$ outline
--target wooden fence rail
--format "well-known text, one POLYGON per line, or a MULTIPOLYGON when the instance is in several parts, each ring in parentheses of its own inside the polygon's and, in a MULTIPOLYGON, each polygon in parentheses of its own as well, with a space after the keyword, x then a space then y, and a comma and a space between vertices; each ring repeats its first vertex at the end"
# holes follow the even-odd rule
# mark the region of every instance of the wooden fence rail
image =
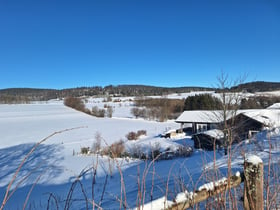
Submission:
POLYGON ((245 158, 244 165, 244 172, 238 173, 234 175, 227 179, 218 180, 214 183, 208 183, 208 185, 203 186, 196 190, 192 193, 186 193, 185 199, 178 202, 174 201, 166 210, 177 210, 186 209, 195 205, 196 204, 225 191, 238 186, 244 181, 244 201, 243 205, 245 210, 263 210, 263 164, 262 160, 258 157, 254 155, 249 155, 245 158))

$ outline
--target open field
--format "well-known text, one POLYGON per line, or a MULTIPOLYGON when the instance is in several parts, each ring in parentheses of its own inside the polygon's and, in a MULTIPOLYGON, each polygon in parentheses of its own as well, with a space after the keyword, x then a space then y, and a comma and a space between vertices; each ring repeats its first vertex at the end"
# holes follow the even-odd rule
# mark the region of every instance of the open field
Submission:
MULTIPOLYGON (((145 202, 149 202, 166 195, 171 199, 176 197, 177 193, 187 189, 191 190, 208 180, 204 175, 216 168, 219 172, 219 177, 227 176, 227 165, 228 157, 223 155, 223 151, 209 151, 195 150, 190 157, 156 161, 121 158, 112 159, 106 156, 96 155, 80 155, 81 147, 92 147, 98 132, 102 138, 102 148, 122 139, 125 143, 125 147, 129 149, 137 147, 148 150, 156 145, 160 145, 160 149, 175 148, 179 145, 187 145, 192 146, 193 143, 189 136, 172 139, 160 138, 159 135, 170 129, 177 129, 180 125, 173 121, 161 122, 149 121, 141 119, 134 119, 130 112, 133 103, 126 100, 110 105, 114 106, 114 113, 112 118, 98 118, 85 114, 64 106, 62 101, 54 100, 42 103, 11 105, 0 105, 0 132, 1 136, 0 143, 0 198, 2 202, 8 184, 23 159, 35 143, 57 132, 37 147, 35 151, 29 156, 21 169, 10 190, 17 189, 8 201, 4 209, 22 209, 26 202, 26 209, 47 209, 49 204, 51 209, 85 209, 100 206, 105 209, 134 208, 145 202), (126 136, 130 131, 147 130, 147 135, 136 141, 127 141, 126 136), (75 187, 70 202, 68 195, 77 179, 81 185, 75 187), (49 200, 50 195, 56 198, 49 200)), ((233 153, 231 167, 233 173, 242 170, 243 153, 256 153, 264 160, 266 166, 271 159, 274 164, 279 164, 279 145, 272 148, 269 147, 270 135, 271 134, 274 140, 279 138, 279 130, 275 129, 273 133, 267 133, 258 136, 258 144, 246 142, 237 145, 233 153)), ((87 105, 89 107, 96 105, 103 107, 102 101, 90 99, 87 105)))

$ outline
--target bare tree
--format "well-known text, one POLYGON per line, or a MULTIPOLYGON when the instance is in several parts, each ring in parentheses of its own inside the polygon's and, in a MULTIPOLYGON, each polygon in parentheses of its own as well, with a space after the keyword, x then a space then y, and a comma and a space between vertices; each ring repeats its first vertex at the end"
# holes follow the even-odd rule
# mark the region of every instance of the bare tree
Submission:
POLYGON ((222 71, 220 76, 217 77, 218 83, 217 87, 221 97, 222 104, 221 105, 221 114, 220 118, 221 118, 223 122, 222 129, 224 133, 224 154, 226 155, 230 152, 231 146, 235 138, 234 132, 233 131, 235 128, 235 118, 239 109, 241 104, 242 96, 239 89, 234 89, 233 91, 232 87, 237 86, 241 84, 245 81, 246 76, 240 77, 233 81, 229 79, 228 75, 226 74, 222 71))
POLYGON ((112 106, 108 106, 106 112, 106 116, 110 118, 112 118, 112 117, 114 110, 112 106))
POLYGON ((97 131, 95 134, 95 140, 92 145, 91 151, 94 153, 96 153, 100 151, 101 147, 101 143, 102 137, 100 133, 100 132, 97 131))

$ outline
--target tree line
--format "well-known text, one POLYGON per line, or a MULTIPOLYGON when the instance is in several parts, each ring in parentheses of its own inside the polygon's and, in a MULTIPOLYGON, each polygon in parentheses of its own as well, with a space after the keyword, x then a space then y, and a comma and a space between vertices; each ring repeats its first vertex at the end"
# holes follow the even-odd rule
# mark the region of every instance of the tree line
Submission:
MULTIPOLYGON (((223 105, 222 101, 218 98, 212 95, 208 94, 201 94, 199 95, 191 96, 187 98, 186 99, 184 103, 184 110, 221 110, 223 106, 223 105)), ((240 100, 240 104, 238 105, 238 109, 265 109, 274 104, 275 103, 279 103, 280 101, 280 97, 278 96, 251 96, 253 97, 243 98, 240 100)), ((235 107, 227 107, 230 109, 234 109, 235 107)), ((233 106, 237 105, 233 104, 233 106)))
POLYGON ((111 118, 113 114, 114 109, 110 106, 105 106, 103 110, 103 108, 99 108, 96 106, 92 107, 92 109, 87 108, 83 99, 79 97, 68 97, 64 99, 64 105, 74 109, 96 117, 106 117, 104 116, 111 118))
POLYGON ((193 91, 201 91, 214 90, 210 88, 198 87, 178 87, 172 88, 160 87, 141 85, 120 85, 116 86, 110 85, 103 87, 99 86, 89 87, 83 87, 63 89, 47 89, 25 88, 18 88, 0 89, 0 103, 21 103, 23 97, 27 101, 44 101, 52 99, 63 99, 67 97, 97 96, 111 95, 112 96, 152 96, 150 95, 159 96, 166 95, 172 93, 181 93, 193 91))
POLYGON ((178 117, 182 112, 184 109, 184 99, 176 99, 160 98, 156 98, 143 97, 139 98, 135 98, 135 107, 131 109, 131 113, 137 118, 141 117, 145 119, 161 121, 165 121, 169 119, 174 119, 178 117))

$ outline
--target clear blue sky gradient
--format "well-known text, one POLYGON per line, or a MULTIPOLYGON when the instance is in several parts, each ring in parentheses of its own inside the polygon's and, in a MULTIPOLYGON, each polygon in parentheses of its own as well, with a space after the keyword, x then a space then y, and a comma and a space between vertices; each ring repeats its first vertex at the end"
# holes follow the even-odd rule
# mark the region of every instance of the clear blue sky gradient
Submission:
POLYGON ((50 88, 65 88, 83 86, 99 86, 129 84, 138 84, 173 87, 184 86, 204 86, 213 87, 217 82, 217 78, 223 70, 231 79, 248 74, 247 81, 265 81, 280 82, 280 0, 182 0, 44 0, 0 0, 0 88, 21 87, 50 88))

